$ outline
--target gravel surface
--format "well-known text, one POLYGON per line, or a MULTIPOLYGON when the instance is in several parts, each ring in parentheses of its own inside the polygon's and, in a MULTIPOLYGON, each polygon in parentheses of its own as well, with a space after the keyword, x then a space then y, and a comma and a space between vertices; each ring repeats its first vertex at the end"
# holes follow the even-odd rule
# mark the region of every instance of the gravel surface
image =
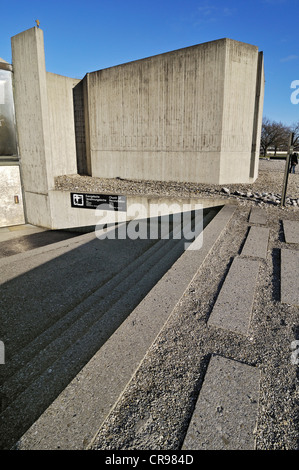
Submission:
POLYGON ((299 307, 280 303, 280 251, 281 247, 299 250, 299 245, 285 245, 281 219, 299 220, 299 209, 296 201, 299 197, 299 174, 289 175, 288 202, 286 207, 280 207, 279 202, 283 179, 284 161, 260 161, 259 177, 253 185, 228 185, 225 193, 220 185, 205 185, 107 180, 73 176, 57 178, 55 189, 83 191, 123 192, 130 194, 198 195, 208 197, 232 198, 238 203, 235 214, 215 245, 138 369, 121 398, 104 423, 93 443, 92 449, 135 450, 177 450, 181 448, 211 355, 218 354, 260 368, 261 378, 258 425, 256 431, 256 450, 299 450, 298 428, 299 424, 299 397, 298 366, 291 361, 291 343, 299 337, 299 307), (267 213, 270 232, 267 260, 261 260, 259 275, 252 314, 250 335, 246 337, 206 325, 233 258, 240 254, 247 232, 250 209, 256 205, 262 206, 267 213))
MULTIPOLYGON (((64 175, 56 178, 55 185, 56 190, 103 193, 135 195, 137 194, 148 195, 161 195, 173 197, 188 197, 195 196, 212 197, 214 196, 226 198, 228 196, 223 191, 223 185, 188 183, 167 182, 136 180, 128 180, 117 178, 113 179, 95 178, 87 176, 71 175, 64 175)), ((224 185, 230 192, 230 197, 239 198, 233 192, 241 192, 245 194, 249 192, 253 194, 258 193, 261 195, 266 192, 269 193, 280 194, 282 190, 285 162, 281 160, 277 161, 260 159, 260 164, 259 175, 256 181, 252 184, 244 184, 224 185)), ((295 200, 299 199, 299 178, 298 174, 290 174, 289 177, 287 196, 295 200)))

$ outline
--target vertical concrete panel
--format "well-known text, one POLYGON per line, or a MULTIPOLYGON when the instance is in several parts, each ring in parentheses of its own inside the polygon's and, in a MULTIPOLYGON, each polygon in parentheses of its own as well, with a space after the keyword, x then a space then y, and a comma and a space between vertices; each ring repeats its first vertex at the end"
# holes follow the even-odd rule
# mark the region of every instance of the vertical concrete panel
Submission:
POLYGON ((53 186, 53 182, 50 178, 51 174, 51 143, 49 131, 48 105, 44 49, 43 34, 41 30, 35 27, 17 35, 12 38, 12 53, 14 73, 14 91, 16 118, 18 135, 19 149, 22 167, 23 181, 25 191, 41 192, 46 193, 48 189, 49 185, 53 186))
POLYGON ((258 60, 258 47, 227 39, 227 48, 225 72, 224 105, 222 134, 220 184, 225 183, 242 183, 250 182, 251 157, 253 133, 255 121, 257 72, 258 60))
POLYGON ((74 116, 73 93, 74 86, 78 84, 80 80, 70 78, 46 72, 47 83, 47 87, 50 129, 51 143, 53 177, 65 174, 77 174, 76 149, 74 116))
POLYGON ((49 116, 43 33, 39 28, 35 27, 12 37, 12 54, 14 73, 14 95, 20 159, 22 170, 22 180, 26 205, 27 222, 47 227, 51 226, 51 216, 48 198, 48 189, 54 187, 49 116), (42 206, 37 202, 42 198, 42 206))

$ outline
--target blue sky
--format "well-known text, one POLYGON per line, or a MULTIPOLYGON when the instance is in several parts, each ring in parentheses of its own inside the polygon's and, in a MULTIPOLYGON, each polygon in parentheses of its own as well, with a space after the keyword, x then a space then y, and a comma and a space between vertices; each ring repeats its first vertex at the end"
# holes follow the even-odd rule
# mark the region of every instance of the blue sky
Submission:
POLYGON ((36 25, 34 20, 39 19, 44 34, 47 71, 81 79, 86 73, 165 52, 209 41, 226 37, 255 45, 264 52, 266 83, 264 107, 264 116, 288 125, 299 121, 299 104, 292 104, 290 97, 292 92, 291 83, 295 80, 299 80, 299 0, 120 0, 2 0, 0 7, 1 26, 0 31, 0 57, 10 62, 11 56, 10 37, 36 25))

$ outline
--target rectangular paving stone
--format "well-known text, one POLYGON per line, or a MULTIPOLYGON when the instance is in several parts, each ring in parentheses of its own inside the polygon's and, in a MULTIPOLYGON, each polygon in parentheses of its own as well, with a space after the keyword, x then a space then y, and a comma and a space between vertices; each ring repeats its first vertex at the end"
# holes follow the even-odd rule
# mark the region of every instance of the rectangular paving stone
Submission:
POLYGON ((267 217, 266 212, 262 209, 258 207, 253 207, 251 210, 249 221, 250 223, 263 225, 267 223, 267 217))
POLYGON ((269 236, 269 228, 263 227, 251 226, 246 241, 242 250, 242 255, 245 256, 255 257, 265 259, 267 258, 267 252, 269 236))
POLYGON ((299 243, 299 221, 295 221, 283 220, 283 222, 284 234, 286 243, 299 243))
POLYGON ((286 303, 292 305, 299 305, 299 251, 285 249, 281 249, 281 302, 286 303))
POLYGON ((255 450, 255 440, 254 431, 257 424, 260 381, 260 372, 257 368, 229 359, 219 356, 212 356, 206 374, 188 429, 182 448, 184 450, 255 450))
POLYGON ((236 257, 233 262, 219 294, 208 322, 208 326, 214 326, 246 335, 249 329, 255 290, 255 286, 259 271, 260 261, 247 258, 242 258, 236 257))

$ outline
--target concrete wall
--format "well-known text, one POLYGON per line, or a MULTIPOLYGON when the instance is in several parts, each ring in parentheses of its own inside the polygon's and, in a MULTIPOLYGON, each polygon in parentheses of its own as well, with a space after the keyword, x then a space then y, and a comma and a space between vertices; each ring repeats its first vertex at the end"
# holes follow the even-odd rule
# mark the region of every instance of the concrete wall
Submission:
POLYGON ((253 129, 253 119, 256 97, 258 48, 250 45, 227 39, 223 39, 141 60, 88 74, 86 78, 87 90, 87 103, 89 131, 87 137, 92 176, 125 178, 220 183, 251 182, 250 169, 253 129))
POLYGON ((52 162, 52 175, 53 177, 65 174, 77 174, 76 148, 74 115, 73 94, 73 88, 81 81, 48 72, 46 73, 49 117, 50 127, 52 162))

